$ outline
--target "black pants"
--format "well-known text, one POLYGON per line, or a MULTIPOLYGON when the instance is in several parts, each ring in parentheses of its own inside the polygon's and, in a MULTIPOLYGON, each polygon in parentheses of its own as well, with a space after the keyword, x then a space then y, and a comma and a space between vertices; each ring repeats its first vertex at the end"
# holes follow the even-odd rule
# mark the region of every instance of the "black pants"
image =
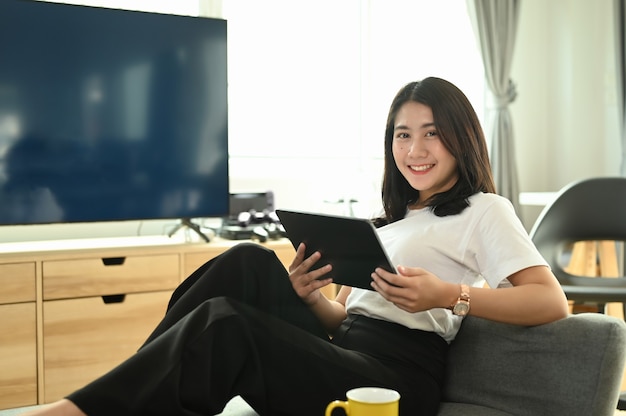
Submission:
POLYGON ((67 397, 89 415, 213 415, 219 413, 233 396, 240 395, 261 415, 301 415, 321 416, 330 400, 345 398, 345 392, 352 388, 366 386, 389 387, 401 392, 400 415, 436 415, 444 374, 447 343, 435 334, 406 328, 400 325, 356 315, 348 317, 331 341, 316 318, 293 291, 286 271, 273 252, 254 244, 240 244, 202 266, 180 285, 173 295, 164 318, 137 353, 116 368, 67 397))

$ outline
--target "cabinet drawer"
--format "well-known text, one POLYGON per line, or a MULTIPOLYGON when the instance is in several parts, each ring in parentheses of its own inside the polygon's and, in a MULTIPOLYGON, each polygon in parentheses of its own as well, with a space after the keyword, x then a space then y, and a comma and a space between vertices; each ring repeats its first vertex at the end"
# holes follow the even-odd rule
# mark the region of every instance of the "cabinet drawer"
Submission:
POLYGON ((45 402, 50 402, 61 398, 110 370, 134 353, 143 343, 165 314, 171 291, 157 292, 126 295, 123 302, 105 304, 100 297, 49 301, 44 302, 43 307, 44 390, 45 402))
MULTIPOLYGON (((211 247, 210 246, 205 250, 187 253, 184 254, 184 274, 183 278, 187 277, 206 262, 224 252, 243 241, 234 240, 211 247)), ((295 250, 289 241, 285 239, 283 240, 265 242, 260 245, 275 251, 277 256, 285 266, 287 268, 291 263, 295 255, 295 250)))
POLYGON ((288 268, 294 259, 296 252, 291 243, 287 243, 283 242, 279 243, 273 243, 271 242, 267 244, 267 248, 274 250, 277 256, 286 268, 288 268))
POLYGON ((34 302, 6 305, 0 305, 0 365, 0 409, 19 407, 37 404, 36 325, 36 308, 34 302))
POLYGON ((35 285, 36 280, 35 263, 20 263, 0 264, 0 304, 24 302, 35 301, 36 292, 35 285))
POLYGON ((43 300, 107 295, 122 294, 173 289, 180 283, 180 277, 179 254, 167 254, 166 255, 93 258, 47 261, 43 261, 43 300))
POLYGON ((191 274, 198 268, 208 261, 222 253, 222 252, 226 250, 218 249, 211 249, 213 250, 201 251, 203 252, 185 253, 184 256, 184 274, 183 279, 187 277, 191 274))

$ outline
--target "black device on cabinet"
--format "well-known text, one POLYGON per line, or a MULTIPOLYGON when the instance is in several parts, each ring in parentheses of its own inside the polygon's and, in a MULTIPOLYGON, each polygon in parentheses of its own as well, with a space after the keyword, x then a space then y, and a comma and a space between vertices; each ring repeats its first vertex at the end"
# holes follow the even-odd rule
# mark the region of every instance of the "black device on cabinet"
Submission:
POLYGON ((277 239, 285 236, 284 229, 275 213, 274 194, 271 190, 264 192, 234 193, 230 194, 230 212, 229 216, 223 219, 223 223, 219 233, 221 237, 234 240, 253 239, 259 240, 263 242, 269 239, 277 239))
POLYGON ((0 225, 211 217, 223 217, 229 214, 227 74, 227 29, 225 20, 71 5, 28 0, 0 0, 0 225))

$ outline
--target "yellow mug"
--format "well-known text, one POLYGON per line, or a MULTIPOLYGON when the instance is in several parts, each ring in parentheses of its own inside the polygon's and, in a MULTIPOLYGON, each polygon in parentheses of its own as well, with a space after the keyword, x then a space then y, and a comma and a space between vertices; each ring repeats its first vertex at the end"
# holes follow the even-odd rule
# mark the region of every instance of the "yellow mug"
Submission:
POLYGON ((373 387, 363 387, 350 390, 346 393, 347 401, 336 400, 330 403, 326 409, 325 416, 331 416, 333 408, 342 407, 347 416, 398 416, 399 403, 400 395, 397 391, 383 388, 373 387))

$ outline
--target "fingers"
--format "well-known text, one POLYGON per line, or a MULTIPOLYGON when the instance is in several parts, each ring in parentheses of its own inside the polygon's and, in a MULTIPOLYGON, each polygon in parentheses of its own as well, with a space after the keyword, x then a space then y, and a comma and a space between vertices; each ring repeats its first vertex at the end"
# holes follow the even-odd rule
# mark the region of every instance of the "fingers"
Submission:
POLYGON ((328 264, 314 270, 311 269, 321 257, 321 253, 316 252, 307 258, 304 258, 305 254, 305 248, 304 244, 300 244, 296 252, 296 256, 290 268, 290 279, 294 288, 301 296, 305 296, 314 291, 332 282, 332 279, 322 279, 324 275, 328 274, 332 270, 332 266, 328 264))
POLYGON ((371 286, 375 290, 388 301, 394 304, 401 309, 408 310, 406 304, 410 301, 411 291, 406 288, 406 277, 391 273, 378 267, 375 272, 371 274, 372 280, 371 286))
POLYGON ((425 274, 427 272, 423 269, 418 267, 414 267, 398 266, 397 269, 398 273, 403 276, 417 276, 425 274))
POLYGON ((395 287, 400 288, 405 286, 405 279, 403 276, 389 272, 381 268, 377 268, 371 275, 373 280, 378 284, 383 287, 391 289, 395 287))
POLYGON ((377 270, 377 271, 371 274, 372 280, 371 286, 388 300, 394 295, 394 291, 396 291, 401 288, 393 284, 394 275, 384 271, 377 270), (388 274, 383 278, 383 272, 388 274))
MULTIPOLYGON (((311 278, 309 274, 308 276, 306 276, 310 278, 305 282, 303 282, 305 285, 304 289, 307 289, 307 291, 312 292, 323 287, 328 285, 328 284, 332 283, 332 279, 330 278, 324 279, 317 277, 319 278, 311 278)), ((330 267, 329 270, 330 272, 330 267)))
POLYGON ((306 247, 305 247, 304 243, 300 243, 297 248, 295 257, 289 267, 289 271, 292 272, 303 262, 305 254, 306 247))
POLYGON ((311 280, 317 279, 331 270, 330 264, 309 272, 309 270, 321 259, 321 253, 317 251, 307 258, 304 258, 306 249, 304 244, 302 242, 298 247, 294 260, 292 263, 292 267, 290 267, 290 271, 301 275, 307 274, 315 277, 311 280))
MULTIPOLYGON (((307 279, 309 283, 318 280, 323 276, 328 273, 332 270, 332 265, 328 264, 309 272, 301 275, 307 279)), ((309 267, 313 265, 312 263, 309 267)), ((303 265, 305 264, 304 262, 303 265)))
MULTIPOLYGON (((320 268, 309 272, 301 273, 299 266, 294 273, 291 273, 289 277, 294 290, 305 303, 312 304, 319 300, 319 296, 322 296, 319 289, 333 282, 331 278, 322 279, 323 276, 332 270, 331 265, 325 265, 320 268)), ((308 267, 302 270, 308 270, 308 267)), ((304 262, 300 265, 303 266, 304 262)))

